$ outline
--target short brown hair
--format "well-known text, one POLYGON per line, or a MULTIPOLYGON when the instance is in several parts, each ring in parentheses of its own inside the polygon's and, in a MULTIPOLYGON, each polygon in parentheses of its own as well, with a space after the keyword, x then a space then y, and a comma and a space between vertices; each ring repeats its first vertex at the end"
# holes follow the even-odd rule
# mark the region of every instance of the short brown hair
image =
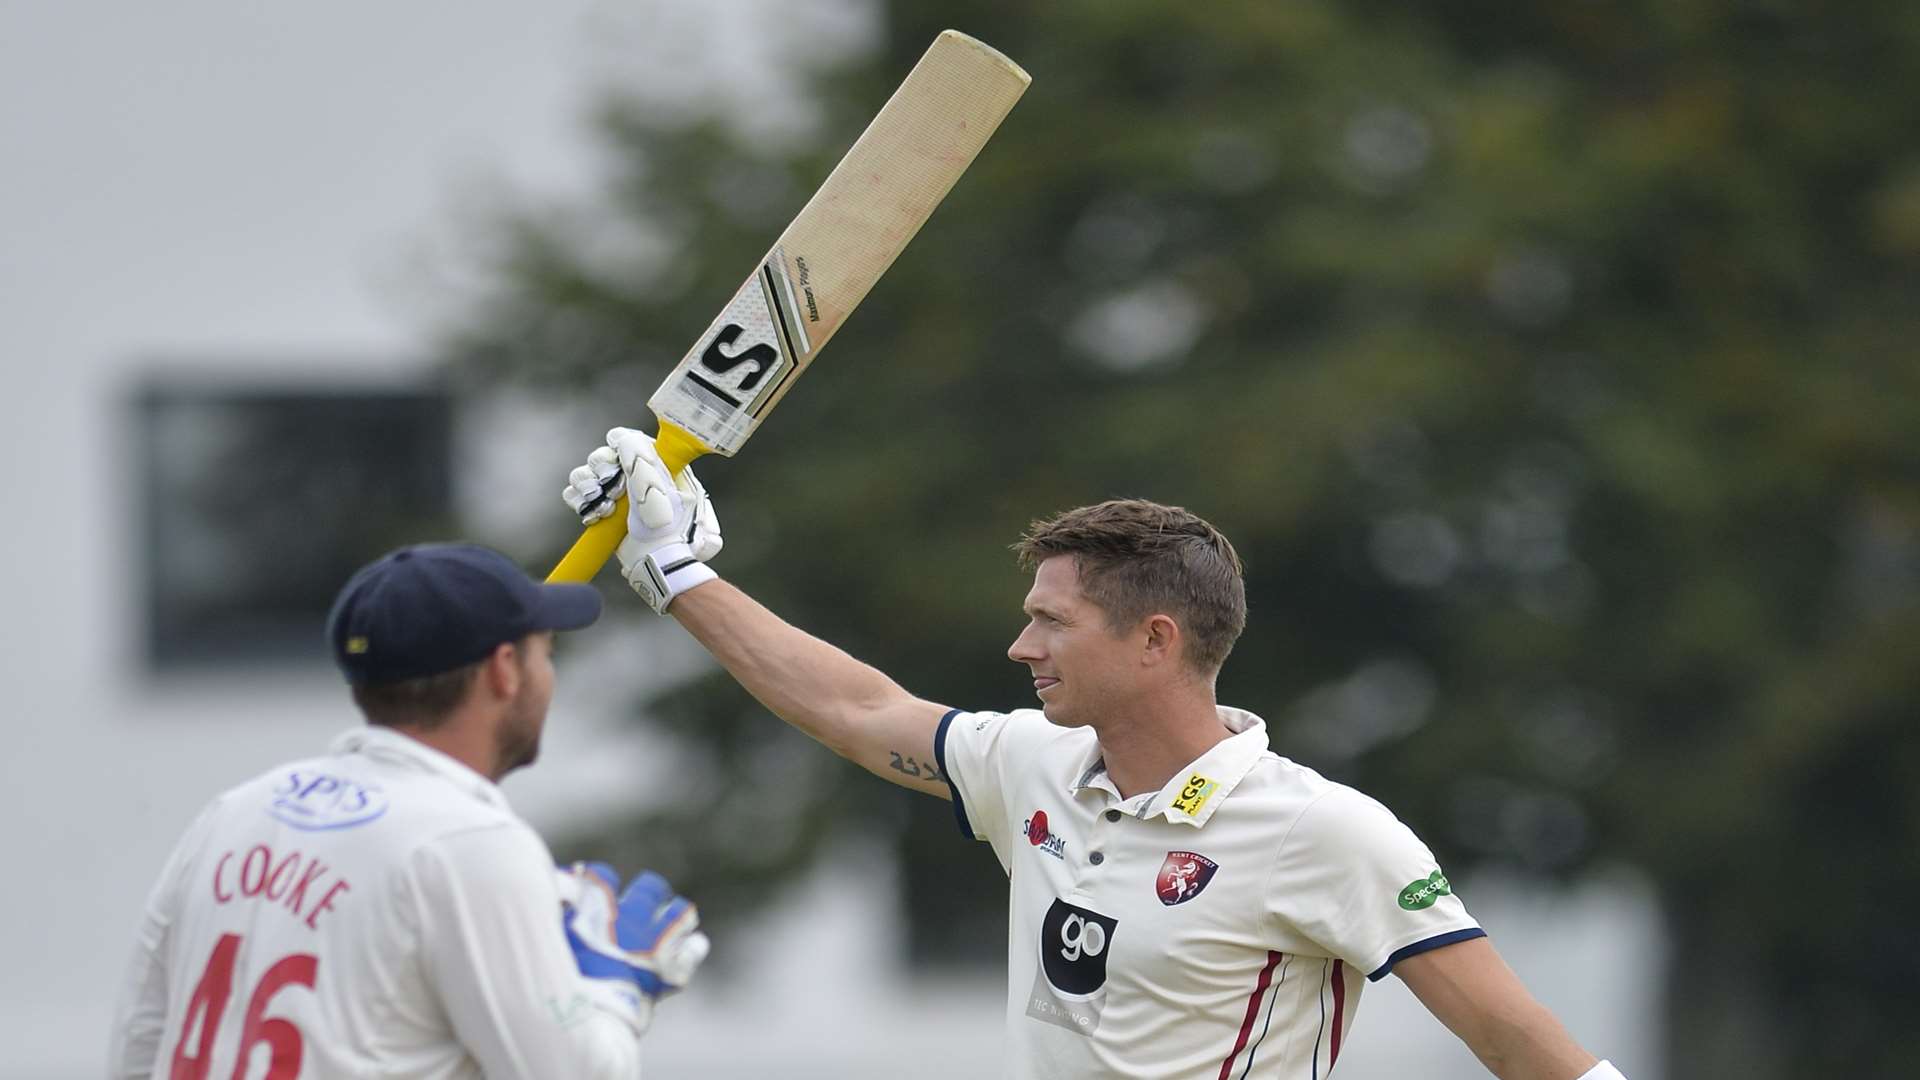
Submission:
POLYGON ((1109 629, 1118 633, 1154 613, 1171 614, 1188 637, 1187 660, 1198 672, 1217 673, 1247 622, 1243 564, 1227 538, 1208 522, 1182 508, 1129 497, 1077 508, 1034 522, 1014 548, 1022 567, 1031 571, 1048 558, 1064 554, 1074 558, 1082 592, 1106 613, 1109 629))
POLYGON ((464 699, 485 662, 485 659, 457 668, 411 679, 376 683, 358 683, 351 686, 352 698, 371 725, 392 727, 406 727, 426 732, 440 726, 464 699))

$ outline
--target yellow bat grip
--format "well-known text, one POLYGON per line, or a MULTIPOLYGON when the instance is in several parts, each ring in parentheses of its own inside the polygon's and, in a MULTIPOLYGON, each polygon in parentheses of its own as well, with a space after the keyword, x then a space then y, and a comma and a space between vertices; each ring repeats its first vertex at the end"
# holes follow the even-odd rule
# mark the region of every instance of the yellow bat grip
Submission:
MULTIPOLYGON (((548 583, 590 581, 614 554, 627 532, 628 498, 623 494, 617 501, 614 512, 584 529, 580 537, 545 579, 548 583)), ((655 442, 661 457, 671 473, 678 475, 694 459, 709 452, 708 448, 680 427, 661 421, 655 442)))

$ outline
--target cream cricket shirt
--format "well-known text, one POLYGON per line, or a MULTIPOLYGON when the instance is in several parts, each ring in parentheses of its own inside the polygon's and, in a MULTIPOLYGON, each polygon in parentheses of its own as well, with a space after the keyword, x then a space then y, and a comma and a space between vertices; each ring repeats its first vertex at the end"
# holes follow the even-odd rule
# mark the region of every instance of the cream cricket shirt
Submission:
POLYGON ((279 767, 218 797, 183 836, 153 892, 122 991, 110 1052, 111 1077, 419 1078, 429 1080, 638 1077, 640 1035, 622 1019, 592 1006, 562 931, 555 871, 547 846, 510 808, 496 785, 459 762, 398 733, 367 727, 340 736, 328 755, 279 767))
POLYGON ((1158 791, 1123 800, 1106 775, 1093 731, 1055 727, 1037 710, 947 714, 935 739, 963 832, 990 843, 1011 880, 1009 930, 1008 1075, 1016 1077, 1242 1078, 1321 1080, 1336 1063, 1366 979, 1382 979, 1404 957, 1485 934, 1454 896, 1428 848, 1377 801, 1270 752, 1264 723, 1250 712, 1221 708, 1221 721, 1233 732, 1158 791))

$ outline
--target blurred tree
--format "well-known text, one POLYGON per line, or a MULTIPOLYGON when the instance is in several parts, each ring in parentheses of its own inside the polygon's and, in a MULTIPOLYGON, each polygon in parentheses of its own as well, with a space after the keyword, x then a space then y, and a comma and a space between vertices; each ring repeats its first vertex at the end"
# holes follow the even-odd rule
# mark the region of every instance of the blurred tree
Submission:
MULTIPOLYGON (((778 610, 934 699, 976 708, 1025 704, 1025 673, 1004 660, 1026 583, 1004 550, 1031 516, 1121 493, 1192 506, 1230 534, 1249 563, 1252 625, 1222 678, 1221 698, 1267 715, 1277 750, 1382 796, 1452 860, 1567 875, 1599 859, 1631 860, 1655 875, 1672 925, 1670 1076, 1910 1076, 1920 1067, 1916 834, 1920 832, 1920 440, 1920 122, 1920 7, 1880 0, 1836 14, 1790 0, 1548 5, 1229 0, 1200 4, 1000 0, 968 6, 966 26, 1036 74, 1028 98, 743 462, 705 465, 729 528, 725 572, 778 610)), ((645 420, 639 405, 948 17, 945 4, 883 4, 877 50, 812 80, 822 129, 798 147, 745 139, 716 116, 664 120, 639 96, 608 101, 601 118, 615 168, 592 229, 566 230, 533 213, 508 222, 491 294, 452 345, 468 371, 598 396, 610 420, 645 420)), ((751 896, 817 855, 832 826, 852 823, 903 859, 917 957, 993 954, 1004 937, 1004 886, 987 851, 954 838, 948 808, 866 778, 773 721, 717 676, 651 704, 696 761, 678 808, 595 839, 678 873, 699 896, 751 896)))

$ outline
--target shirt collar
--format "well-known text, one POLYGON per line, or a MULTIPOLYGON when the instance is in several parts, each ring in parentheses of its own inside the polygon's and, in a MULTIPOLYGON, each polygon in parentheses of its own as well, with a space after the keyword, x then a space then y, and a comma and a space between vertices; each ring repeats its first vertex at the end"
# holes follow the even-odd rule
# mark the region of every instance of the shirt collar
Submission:
MULTIPOLYGON (((1221 722, 1233 734, 1214 745, 1187 766, 1177 771, 1163 788, 1149 795, 1137 795, 1131 800, 1133 816, 1143 819, 1156 816, 1198 828, 1205 825, 1219 806, 1269 748, 1265 721, 1249 711, 1223 706, 1215 706, 1221 722)), ((1079 763, 1072 791, 1102 790, 1118 801, 1121 795, 1107 774, 1102 752, 1096 741, 1079 763)))
POLYGON ((481 801, 503 809, 510 809, 505 797, 498 785, 460 761, 409 736, 388 728, 369 725, 347 731, 336 737, 329 747, 329 752, 337 756, 360 754, 385 763, 401 765, 434 774, 481 801))

